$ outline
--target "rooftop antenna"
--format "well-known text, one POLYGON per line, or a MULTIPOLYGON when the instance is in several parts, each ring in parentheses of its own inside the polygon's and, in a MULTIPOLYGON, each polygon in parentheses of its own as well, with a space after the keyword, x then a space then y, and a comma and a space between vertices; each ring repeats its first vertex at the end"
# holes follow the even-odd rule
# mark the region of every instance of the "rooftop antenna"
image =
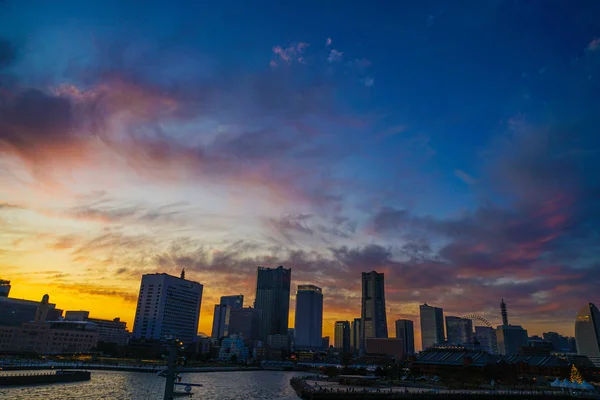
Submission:
POLYGON ((503 326, 508 326, 507 308, 506 304, 502 298, 502 300, 500 306, 502 318, 502 322, 503 326))
POLYGON ((183 268, 181 272, 181 279, 185 279, 185 268, 183 268))

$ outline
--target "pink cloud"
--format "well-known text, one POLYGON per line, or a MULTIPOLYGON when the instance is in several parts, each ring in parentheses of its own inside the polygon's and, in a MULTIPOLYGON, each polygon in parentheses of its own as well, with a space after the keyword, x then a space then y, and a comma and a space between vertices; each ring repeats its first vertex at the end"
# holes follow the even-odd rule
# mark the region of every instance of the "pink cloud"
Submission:
POLYGON ((587 47, 587 50, 590 51, 595 51, 600 50, 600 38, 596 38, 592 40, 587 47))
POLYGON ((332 49, 329 54, 328 59, 328 60, 330 63, 334 62, 338 62, 342 60, 343 54, 343 52, 340 52, 334 49, 332 49))

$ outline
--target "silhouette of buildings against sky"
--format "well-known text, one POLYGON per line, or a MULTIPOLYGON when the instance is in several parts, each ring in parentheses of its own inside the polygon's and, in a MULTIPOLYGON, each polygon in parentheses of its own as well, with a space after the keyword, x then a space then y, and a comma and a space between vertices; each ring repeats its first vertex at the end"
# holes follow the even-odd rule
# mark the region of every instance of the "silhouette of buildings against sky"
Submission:
POLYGON ((441 308, 430 306, 426 303, 420 306, 420 319, 421 331, 422 349, 425 350, 435 345, 441 345, 445 343, 443 309, 441 308))
POLYGON ((229 296, 222 296, 219 304, 215 305, 213 316, 213 323, 211 337, 219 339, 229 335, 230 317, 232 309, 241 309, 243 306, 244 295, 231 295, 229 296))
POLYGON ((163 273, 147 274, 142 276, 132 336, 136 339, 161 340, 166 336, 176 337, 186 344, 195 342, 197 337, 199 319, 203 288, 203 284, 185 279, 185 271, 182 271, 181 276, 177 277, 163 273))
POLYGON ((361 345, 364 350, 366 338, 387 338, 388 336, 385 294, 384 273, 370 272, 362 272, 362 290, 361 313, 361 345))
POLYGON ((594 364, 595 366, 600 367, 600 312, 594 303, 589 303, 580 309, 577 315, 575 325, 575 335, 578 353, 578 354, 587 356, 594 364))
MULTIPOLYGON (((295 329, 288 329, 289 295, 291 284, 291 270, 281 267, 275 268, 258 267, 255 305, 263 308, 243 307, 244 295, 222 296, 216 309, 225 311, 220 337, 232 337, 229 355, 233 351, 247 357, 247 347, 264 346, 275 349, 320 350, 329 345, 329 337, 322 337, 323 307, 322 289, 314 285, 299 285, 296 294, 295 329), (266 313, 268 324, 263 317, 266 313)), ((470 317, 447 316, 445 336, 443 309, 425 304, 420 306, 420 316, 423 350, 436 345, 462 346, 502 356, 535 355, 551 351, 566 353, 567 358, 582 357, 600 367, 600 313, 594 304, 589 303, 578 312, 575 323, 576 338, 569 338, 554 332, 544 332, 542 337, 530 336, 522 326, 509 324, 507 305, 502 299, 500 309, 503 324, 494 329, 489 326, 474 326, 470 317)), ((33 351, 42 353, 87 352, 100 341, 125 345, 129 337, 124 321, 89 318, 89 311, 67 311, 63 320, 61 311, 45 295, 41 302, 10 298, 10 281, 0 281, 0 350, 33 351), (76 345, 71 343, 64 336, 78 340, 76 345)), ((154 340, 159 340, 166 335, 174 335, 185 341, 194 342, 196 338, 203 287, 200 283, 186 280, 182 272, 181 278, 164 274, 150 274, 142 276, 133 337, 154 340)), ((371 270, 362 274, 362 292, 361 313, 365 318, 356 318, 352 321, 335 321, 333 343, 342 352, 356 351, 367 356, 377 349, 404 356, 414 353, 414 324, 412 320, 400 319, 395 321, 396 337, 393 341, 379 341, 370 339, 387 339, 387 323, 381 320, 385 317, 384 275, 371 270), (367 334, 381 337, 363 337, 367 334)), ((216 317, 213 328, 222 326, 216 317)))
POLYGON ((335 348, 340 350, 346 353, 350 353, 350 343, 351 329, 349 321, 336 321, 334 327, 334 344, 335 348))
POLYGON ((403 347, 403 354, 410 355, 415 353, 414 338, 414 324, 412 320, 404 319, 399 319, 395 321, 396 333, 396 338, 402 339, 403 347))
POLYGON ((496 327, 496 334, 498 351, 500 355, 514 355, 518 354, 519 348, 528 346, 528 332, 520 326, 516 325, 509 325, 508 318, 507 307, 503 298, 500 306, 503 325, 496 327))
POLYGON ((316 350, 321 349, 323 317, 323 293, 320 287, 312 285, 298 285, 296 296, 296 307, 294 328, 294 348, 308 350, 316 350))
POLYGON ((287 269, 282 266, 275 268, 258 267, 255 302, 255 308, 261 310, 262 316, 259 335, 262 340, 266 340, 269 335, 287 335, 291 278, 291 269, 287 269))

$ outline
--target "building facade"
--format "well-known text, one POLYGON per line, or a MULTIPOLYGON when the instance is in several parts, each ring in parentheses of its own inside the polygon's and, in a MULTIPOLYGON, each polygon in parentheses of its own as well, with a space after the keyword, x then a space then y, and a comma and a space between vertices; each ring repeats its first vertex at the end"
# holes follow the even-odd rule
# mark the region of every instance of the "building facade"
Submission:
POLYGON ((404 346, 402 340, 397 338, 368 338, 365 340, 366 344, 365 350, 367 354, 376 355, 381 355, 394 358, 397 361, 402 360, 405 355, 403 351, 404 346))
POLYGON ((224 305, 218 304, 214 306, 213 323, 212 328, 211 337, 218 339, 228 336, 229 330, 231 307, 224 305))
POLYGON ((370 272, 362 272, 362 291, 361 314, 361 347, 364 347, 364 343, 367 338, 387 338, 388 336, 385 295, 385 290, 384 273, 370 272))
POLYGON ((261 310, 262 316, 260 331, 260 337, 264 340, 270 335, 287 335, 289 310, 289 305, 291 278, 291 269, 285 269, 282 265, 275 269, 263 267, 258 267, 257 274, 257 280, 255 304, 255 308, 261 310))
POLYGON ((321 346, 323 315, 323 296, 322 289, 313 285, 299 285, 297 290, 296 299, 295 326, 294 337, 294 348, 306 350, 318 350, 321 346))
POLYGON ((447 344, 468 347, 473 346, 473 325, 470 319, 453 316, 446 316, 446 340, 447 344))
MULTIPOLYGON (((0 326, 11 326, 20 327, 23 323, 32 322, 36 319, 36 315, 40 301, 34 301, 0 296, 0 326)), ((47 319, 56 321, 62 318, 63 311, 56 308, 56 305, 48 302, 48 307, 46 311, 47 319)), ((9 290, 5 289, 6 294, 9 295, 9 290)), ((4 287, 11 287, 7 283, 4 287)))
POLYGON ((361 318, 355 318, 352 323, 351 330, 351 348, 353 352, 357 352, 360 350, 361 342, 362 344, 361 337, 361 318))
POLYGON ((403 353, 405 356, 415 354, 414 337, 414 324, 412 320, 400 319, 395 321, 396 333, 396 338, 401 339, 403 343, 403 353))
POLYGON ((435 345, 440 345, 445 343, 444 332, 444 324, 443 309, 441 308, 429 306, 426 303, 420 306, 420 320, 422 340, 422 349, 425 350, 435 345))
POLYGON ((197 336, 203 288, 202 284, 184 278, 184 271, 180 278, 163 273, 159 273, 143 275, 140 288, 133 331, 133 337, 137 339, 156 340, 162 340, 168 336, 176 337, 186 344, 194 342, 197 336))
POLYGON ((528 346, 528 331, 517 325, 503 325, 497 327, 496 331, 498 354, 503 355, 510 356, 519 354, 519 348, 528 346))
POLYGON ((600 312, 596 306, 592 303, 588 303, 577 314, 575 325, 575 335, 578 354, 587 356, 595 366, 600 367, 600 312))
POLYGON ((496 331, 492 327, 484 326, 475 326, 475 337, 479 345, 480 349, 485 351, 491 354, 497 354, 497 342, 496 331))
POLYGON ((229 335, 235 334, 244 339, 248 343, 260 339, 261 315, 261 311, 251 307, 245 307, 247 308, 231 309, 229 323, 229 335))
POLYGON ((350 351, 350 325, 349 321, 336 321, 334 328, 334 347, 346 353, 350 351))
POLYGON ((240 294, 241 295, 236 295, 222 296, 220 299, 220 305, 222 305, 230 307, 233 309, 239 309, 243 308, 243 306, 244 296, 240 294))
POLYGON ((98 334, 98 342, 113 343, 122 346, 127 344, 131 333, 127 332, 126 322, 122 322, 119 317, 112 320, 93 318, 89 318, 89 311, 66 311, 65 316, 65 321, 85 321, 93 323, 97 326, 98 334))

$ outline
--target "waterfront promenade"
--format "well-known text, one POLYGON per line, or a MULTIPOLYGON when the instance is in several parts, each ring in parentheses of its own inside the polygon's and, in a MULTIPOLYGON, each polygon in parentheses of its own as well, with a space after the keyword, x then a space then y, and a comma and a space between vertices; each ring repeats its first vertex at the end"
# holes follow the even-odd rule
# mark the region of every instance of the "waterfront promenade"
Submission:
POLYGON ((484 400, 489 398, 498 399, 526 400, 559 399, 600 399, 598 392, 570 391, 553 390, 549 388, 544 390, 461 390, 416 388, 412 387, 365 387, 341 385, 336 382, 332 382, 315 379, 311 377, 296 377, 291 379, 290 384, 301 398, 313 400, 344 400, 349 399, 382 400, 405 399, 461 399, 484 400))
MULTIPOLYGON (((65 369, 102 370, 111 371, 119 371, 138 372, 157 373, 167 368, 166 364, 162 365, 133 364, 131 363, 122 364, 112 363, 69 362, 49 361, 44 362, 34 361, 0 361, 0 371, 38 370, 65 369)), ((206 367, 179 367, 178 371, 182 373, 217 372, 242 371, 256 371, 262 369, 258 367, 227 366, 210 366, 206 367)))

